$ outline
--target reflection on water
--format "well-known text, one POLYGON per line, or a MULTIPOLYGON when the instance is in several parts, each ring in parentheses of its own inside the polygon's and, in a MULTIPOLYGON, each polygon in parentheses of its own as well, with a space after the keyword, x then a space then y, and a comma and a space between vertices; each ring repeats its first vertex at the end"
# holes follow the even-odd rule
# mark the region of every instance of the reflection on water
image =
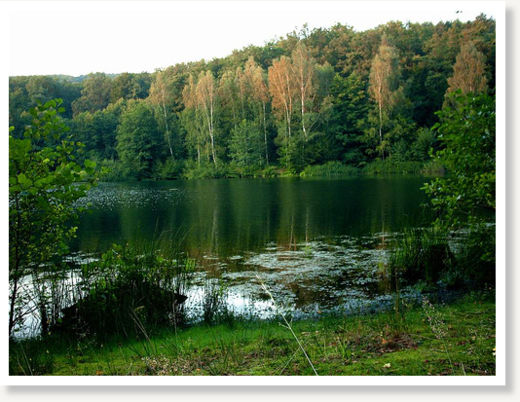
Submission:
POLYGON ((81 216, 75 250, 86 253, 105 251, 112 243, 127 243, 139 246, 155 242, 155 246, 166 252, 171 248, 180 248, 196 259, 200 274, 188 303, 196 311, 205 278, 217 277, 226 285, 229 308, 240 313, 251 311, 267 316, 273 307, 263 296, 256 274, 264 281, 281 304, 293 312, 320 311, 340 306, 353 306, 357 303, 380 300, 385 297, 385 288, 381 283, 381 272, 389 256, 389 247, 395 234, 410 226, 414 227, 426 225, 431 218, 421 206, 426 200, 421 188, 425 178, 354 178, 334 180, 268 179, 215 180, 127 183, 102 183, 79 203, 91 206, 90 211, 81 216))
POLYGON ((299 242, 345 235, 354 237, 370 235, 381 232, 397 232, 408 226, 417 226, 429 220, 420 205, 426 200, 421 188, 425 178, 358 178, 335 180, 265 179, 216 180, 128 183, 102 183, 91 191, 81 204, 92 204, 91 211, 82 215, 75 249, 83 251, 104 251, 113 243, 141 243, 160 238, 171 238, 194 257, 207 255, 219 258, 240 255, 245 252, 262 250, 270 242, 289 249, 299 242))
MULTIPOLYGON (((394 239, 405 227, 425 226, 431 219, 421 206, 426 200, 421 188, 424 178, 355 178, 340 180, 258 179, 125 183, 102 183, 78 203, 83 206, 89 205, 89 210, 81 215, 72 258, 90 262, 114 243, 158 248, 166 254, 173 249, 183 250, 196 259, 198 269, 186 305, 192 320, 200 320, 203 314, 202 301, 208 280, 217 279, 226 291, 224 297, 227 309, 235 314, 267 318, 281 312, 297 317, 322 314, 332 310, 346 313, 369 309, 377 310, 392 305, 393 299, 383 276, 394 239), (262 289, 260 281, 266 285, 276 301, 276 308, 262 289)), ((26 320, 18 335, 30 335, 39 322, 36 306, 29 306, 26 320)), ((69 289, 74 283, 73 276, 68 276, 58 285, 69 289)), ((402 297, 415 298, 419 296, 404 289, 402 297)), ((22 285, 30 290, 31 284, 28 278, 22 285)), ((69 292, 70 304, 74 301, 74 292, 69 292)))

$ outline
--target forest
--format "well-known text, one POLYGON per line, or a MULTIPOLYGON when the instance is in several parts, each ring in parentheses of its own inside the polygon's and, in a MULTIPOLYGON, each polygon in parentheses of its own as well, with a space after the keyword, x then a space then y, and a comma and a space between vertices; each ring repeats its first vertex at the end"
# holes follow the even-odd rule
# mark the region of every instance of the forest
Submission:
POLYGON ((496 376, 495 234, 496 188, 495 20, 482 15, 469 22, 410 23, 392 22, 361 32, 340 23, 329 28, 301 29, 259 46, 248 46, 222 58, 177 64, 151 73, 93 73, 81 76, 14 76, 9 78, 9 369, 11 375, 415 375, 496 376))
POLYGON ((31 76, 9 77, 9 125, 15 127, 12 135, 21 139, 25 127, 30 123, 29 108, 55 98, 62 98, 69 139, 85 144, 78 158, 95 161, 103 170, 102 180, 191 178, 331 174, 343 174, 362 171, 370 173, 440 173, 444 168, 431 162, 430 151, 438 149, 439 142, 433 126, 438 122, 437 111, 441 110, 451 92, 494 94, 495 58, 495 21, 482 15, 465 24, 459 21, 422 24, 391 22, 360 33, 345 25, 310 30, 306 27, 259 46, 250 46, 233 52, 228 57, 177 64, 155 72, 108 74, 98 72, 79 77, 62 76, 31 76))

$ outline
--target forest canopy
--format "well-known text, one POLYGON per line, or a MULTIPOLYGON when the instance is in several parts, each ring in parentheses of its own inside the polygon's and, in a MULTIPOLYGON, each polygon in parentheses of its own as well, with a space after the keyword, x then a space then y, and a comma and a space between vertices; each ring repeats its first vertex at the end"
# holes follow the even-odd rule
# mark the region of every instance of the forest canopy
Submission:
POLYGON ((124 73, 113 75, 98 72, 80 77, 56 76, 27 76, 9 77, 9 124, 15 128, 11 135, 20 139, 31 118, 25 111, 54 98, 61 98, 65 109, 64 118, 73 139, 85 145, 83 158, 92 160, 111 171, 105 178, 165 178, 265 174, 276 168, 289 174, 302 172, 307 166, 335 161, 358 168, 383 161, 392 164, 407 162, 426 163, 441 144, 433 127, 438 121, 437 112, 450 103, 452 92, 495 95, 495 20, 481 15, 471 22, 409 23, 391 22, 361 33, 343 24, 310 30, 306 27, 262 46, 250 46, 233 52, 227 57, 204 61, 181 63, 153 73, 124 73))

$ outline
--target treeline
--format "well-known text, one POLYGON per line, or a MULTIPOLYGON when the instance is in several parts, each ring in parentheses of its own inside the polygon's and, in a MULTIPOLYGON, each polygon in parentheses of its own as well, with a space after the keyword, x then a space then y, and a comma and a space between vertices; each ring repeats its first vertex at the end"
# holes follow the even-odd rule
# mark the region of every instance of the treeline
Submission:
POLYGON ((495 93, 495 21, 482 15, 470 22, 450 22, 417 24, 393 22, 360 33, 340 24, 327 29, 303 29, 261 46, 249 46, 224 58, 175 65, 152 73, 109 75, 97 72, 84 77, 48 76, 10 77, 9 120, 15 137, 21 137, 31 117, 22 111, 53 98, 62 98, 65 109, 64 117, 71 129, 68 135, 85 145, 80 158, 89 158, 108 168, 107 178, 161 178, 248 175, 263 171, 264 176, 279 169, 289 173, 301 172, 306 166, 336 161, 355 167, 376 163, 426 162, 429 158, 429 150, 438 146, 435 131, 430 129, 437 121, 436 113, 447 101, 446 94, 459 90, 463 93, 495 93))

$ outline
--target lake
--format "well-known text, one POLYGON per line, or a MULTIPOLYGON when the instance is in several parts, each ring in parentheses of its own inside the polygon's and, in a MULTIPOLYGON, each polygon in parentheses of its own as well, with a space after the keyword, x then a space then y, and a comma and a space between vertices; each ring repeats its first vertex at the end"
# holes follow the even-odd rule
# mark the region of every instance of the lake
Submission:
POLYGON ((198 271, 189 304, 195 316, 204 290, 211 278, 217 278, 225 285, 228 308, 239 314, 250 313, 265 317, 273 314, 273 303, 266 299, 258 281, 265 282, 279 305, 295 314, 312 314, 339 308, 346 311, 367 304, 378 306, 391 302, 391 296, 383 283, 381 273, 388 259, 393 239, 405 228, 425 226, 432 221, 428 209, 423 207, 427 199, 421 188, 427 179, 423 177, 359 178, 341 179, 301 179, 297 178, 205 180, 156 182, 100 183, 79 204, 90 205, 89 211, 82 213, 73 249, 82 255, 96 254, 105 250, 114 243, 142 246, 152 242, 166 254, 171 249, 180 249, 196 260, 198 271))

